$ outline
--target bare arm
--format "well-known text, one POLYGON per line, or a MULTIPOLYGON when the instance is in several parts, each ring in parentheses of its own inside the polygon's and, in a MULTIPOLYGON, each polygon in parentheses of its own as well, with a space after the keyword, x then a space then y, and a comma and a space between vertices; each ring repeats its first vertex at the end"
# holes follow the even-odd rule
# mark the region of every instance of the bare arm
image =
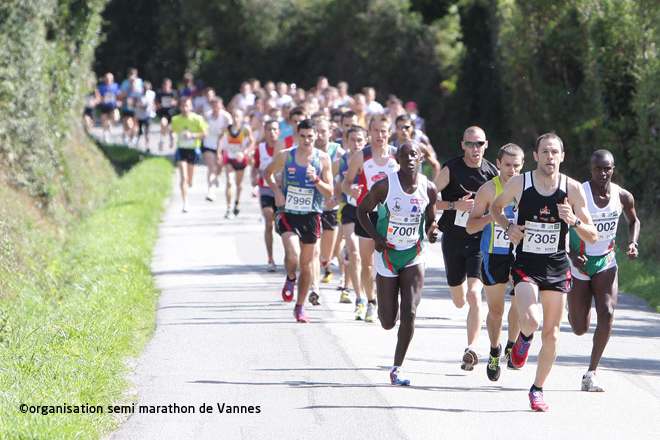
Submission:
POLYGON ((634 260, 639 256, 638 243, 641 225, 639 218, 637 217, 634 198, 631 193, 621 188, 620 193, 620 199, 623 206, 623 213, 628 224, 629 243, 627 247, 627 255, 630 260, 634 260))
POLYGON ((437 200, 438 194, 437 187, 436 189, 435 184, 429 181, 427 193, 429 198, 429 203, 427 207, 425 212, 426 216, 426 225, 429 225, 426 231, 427 236, 430 243, 435 243, 439 235, 438 226, 436 220, 437 209, 434 201, 437 200))
POLYGON ((282 171, 289 152, 288 150, 283 150, 276 155, 270 165, 264 170, 263 177, 275 194, 275 198, 276 206, 284 206, 286 201, 283 192, 276 183, 274 175, 282 171))
POLYGON ((353 183, 358 173, 362 171, 363 157, 362 150, 353 155, 349 163, 349 167, 346 174, 343 182, 341 188, 344 193, 357 199, 362 191, 362 188, 357 186, 353 187, 353 183))
POLYGON ((500 194, 494 199, 489 208, 490 214, 493 220, 508 233, 511 243, 517 245, 524 237, 524 227, 511 222, 504 214, 504 208, 516 200, 519 201, 522 194, 524 182, 524 175, 519 175, 511 178, 507 183, 500 194))
POLYGON ((576 180, 568 178, 567 192, 568 196, 563 204, 558 204, 559 213, 559 217, 570 226, 574 228, 575 231, 582 240, 590 244, 595 244, 597 240, 597 231, 594 225, 590 214, 588 210, 586 195, 581 184, 579 184, 576 180), (575 224, 578 219, 582 222, 576 228, 575 224))
POLYGON ((367 233, 371 236, 375 243, 375 250, 382 253, 387 247, 387 243, 386 238, 379 234, 367 215, 374 209, 379 202, 382 203, 386 198, 389 187, 389 178, 386 178, 379 181, 374 184, 369 192, 365 195, 357 209, 357 214, 358 220, 367 233))
POLYGON ((475 197, 473 207, 466 225, 466 232, 469 234, 474 234, 484 229, 485 226, 493 221, 493 218, 490 213, 486 214, 493 199, 495 194, 495 189, 492 181, 488 181, 479 188, 475 197))
POLYGON ((332 169, 330 157, 327 153, 322 153, 320 158, 321 168, 321 172, 320 176, 316 176, 316 170, 311 164, 308 168, 308 176, 310 180, 315 181, 317 177, 321 179, 315 183, 316 187, 323 196, 331 199, 333 191, 332 169))

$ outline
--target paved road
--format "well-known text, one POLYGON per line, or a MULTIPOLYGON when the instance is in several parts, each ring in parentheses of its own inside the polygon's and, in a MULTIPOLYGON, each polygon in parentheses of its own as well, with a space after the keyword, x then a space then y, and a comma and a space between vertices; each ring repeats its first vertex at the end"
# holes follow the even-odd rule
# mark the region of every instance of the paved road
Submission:
MULTIPOLYGON (((476 370, 467 374, 458 367, 466 341, 465 311, 453 307, 445 280, 439 244, 431 246, 424 297, 419 307, 416 332, 403 367, 413 386, 405 388, 388 385, 397 332, 383 330, 378 323, 355 322, 352 304, 340 304, 335 281, 322 287, 322 306, 308 308, 311 324, 295 323, 291 304, 282 302, 280 294, 285 272, 267 273, 258 203, 247 191, 242 200, 243 212, 234 220, 224 219, 225 202, 205 202, 204 166, 196 170, 190 213, 182 214, 180 196, 173 177, 174 192, 163 218, 153 260, 153 272, 162 291, 153 337, 137 362, 132 380, 138 395, 138 405, 157 406, 174 404, 194 407, 194 413, 132 415, 112 437, 116 439, 279 439, 302 438, 331 439, 398 439, 488 437, 519 439, 540 438, 624 438, 657 439, 660 431, 660 317, 650 312, 639 299, 622 294, 611 340, 598 373, 606 393, 579 392, 581 377, 587 367, 593 331, 582 337, 573 336, 566 320, 562 323, 558 360, 544 388, 549 413, 531 413, 526 395, 533 380, 540 343, 532 343, 529 365, 519 371, 504 370, 498 383, 487 380, 485 369, 488 344, 484 325, 478 347, 482 357, 476 370), (254 413, 221 413, 216 405, 253 407, 254 413), (200 406, 211 405, 212 413, 200 413, 200 406)), ((276 239, 276 259, 280 262, 284 252, 276 239)))

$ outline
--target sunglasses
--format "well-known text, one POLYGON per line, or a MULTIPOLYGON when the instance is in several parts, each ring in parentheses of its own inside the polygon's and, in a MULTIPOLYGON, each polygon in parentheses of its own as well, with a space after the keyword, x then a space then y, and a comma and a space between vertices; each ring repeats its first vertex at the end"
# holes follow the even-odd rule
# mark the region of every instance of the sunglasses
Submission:
POLYGON ((408 130, 411 128, 411 125, 406 125, 402 126, 396 126, 397 129, 408 130))
POLYGON ((479 147, 483 147, 486 143, 488 141, 478 141, 474 142, 468 141, 463 141, 464 145, 468 148, 472 148, 476 146, 479 147))

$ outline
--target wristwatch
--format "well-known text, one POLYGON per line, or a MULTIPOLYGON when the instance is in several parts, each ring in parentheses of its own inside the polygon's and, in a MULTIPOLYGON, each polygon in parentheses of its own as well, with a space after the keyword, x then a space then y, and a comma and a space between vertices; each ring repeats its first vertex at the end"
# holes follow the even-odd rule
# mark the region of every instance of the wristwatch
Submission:
POLYGON ((576 218, 576 220, 573 226, 575 228, 579 227, 582 222, 581 221, 579 218, 576 218))
POLYGON ((505 232, 509 233, 508 232, 509 228, 516 223, 512 222, 509 222, 509 223, 505 229, 505 232))
POLYGON ((454 206, 454 202, 452 201, 449 202, 449 206, 448 208, 449 210, 453 210, 455 209, 454 206))

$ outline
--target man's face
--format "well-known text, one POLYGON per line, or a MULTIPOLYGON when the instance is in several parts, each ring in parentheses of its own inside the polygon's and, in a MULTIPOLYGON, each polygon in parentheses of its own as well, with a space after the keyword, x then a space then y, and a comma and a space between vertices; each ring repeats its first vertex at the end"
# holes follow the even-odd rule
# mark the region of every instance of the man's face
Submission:
POLYGON ((280 128, 279 123, 275 122, 267 125, 265 129, 265 138, 268 143, 272 143, 278 140, 280 135, 280 128))
POLYGON ((186 116, 193 110, 193 105, 192 100, 188 99, 186 99, 181 102, 180 106, 180 110, 183 115, 186 116))
POLYGON ((397 121, 396 124, 396 130, 397 138, 400 142, 404 142, 408 140, 412 139, 412 135, 414 131, 414 127, 412 126, 411 121, 397 121))
POLYGON ((365 147, 366 143, 366 139, 362 131, 357 131, 349 133, 348 138, 348 145, 351 152, 354 153, 361 150, 365 147))
POLYGON ((484 132, 479 130, 472 132, 468 132, 461 144, 464 151, 466 160, 471 164, 477 166, 481 164, 485 151, 488 146, 488 142, 484 132))
POLYGON ((315 123, 317 134, 317 138, 315 144, 317 147, 322 148, 326 146, 329 142, 331 133, 328 121, 324 120, 317 120, 316 125, 315 123))
POLYGON ((298 142, 300 147, 309 148, 313 148, 316 138, 316 133, 314 129, 306 129, 304 128, 299 130, 297 135, 298 137, 298 142))
POLYGON ((598 156, 591 163, 589 167, 592 174, 592 179, 597 183, 603 186, 611 182, 615 166, 614 165, 613 158, 609 156, 602 157, 598 156))
POLYGON ((538 164, 538 169, 546 175, 551 175, 559 171, 559 167, 564 158, 564 153, 558 139, 550 138, 546 138, 541 141, 537 151, 534 152, 534 157, 538 164))
POLYGON ((369 131, 370 136, 372 145, 380 147, 384 147, 387 143, 391 132, 390 126, 386 121, 382 121, 378 120, 373 122, 369 131))
POLYGON ((401 145, 398 150, 397 155, 397 160, 400 166, 401 171, 407 174, 414 174, 419 168, 422 158, 420 148, 415 143, 409 142, 401 145))
POLYGON ((524 158, 521 156, 512 156, 507 154, 503 154, 501 159, 497 159, 497 165, 500 170, 500 175, 504 184, 512 177, 519 174, 521 170, 524 163, 524 158))
POLYGON ((244 115, 243 111, 240 109, 236 108, 232 110, 231 114, 234 121, 234 125, 240 126, 241 125, 243 121, 244 115))
POLYGON ((357 116, 353 116, 355 117, 343 117, 341 121, 341 127, 343 131, 343 132, 347 132, 349 128, 353 125, 357 125, 358 124, 358 120, 357 116))

